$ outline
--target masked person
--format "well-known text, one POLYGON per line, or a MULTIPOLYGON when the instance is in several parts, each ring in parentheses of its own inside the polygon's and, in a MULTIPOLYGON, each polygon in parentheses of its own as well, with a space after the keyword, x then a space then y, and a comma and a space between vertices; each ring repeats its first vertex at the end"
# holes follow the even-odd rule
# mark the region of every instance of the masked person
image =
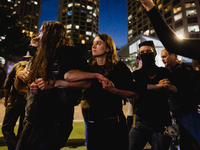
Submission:
POLYGON ((155 61, 156 52, 155 47, 153 41, 146 41, 139 44, 139 50, 140 56, 142 60, 142 68, 133 72, 133 74, 135 81, 140 83, 147 84, 152 84, 165 83, 169 84, 166 87, 159 90, 151 90, 145 91, 139 95, 140 96, 136 99, 137 103, 136 118, 135 123, 135 127, 132 127, 129 133, 129 150, 143 150, 143 149, 148 141, 154 150, 168 150, 170 145, 171 137, 163 135, 165 130, 165 126, 171 125, 171 120, 169 111, 168 98, 168 92, 176 93, 176 87, 170 84, 170 73, 168 69, 156 66, 155 61))
MULTIPOLYGON (((26 61, 20 61, 13 66, 6 79, 4 92, 5 94, 5 102, 4 104, 6 108, 6 112, 4 118, 2 127, 2 131, 6 140, 7 144, 9 150, 15 150, 17 143, 22 131, 25 110, 26 98, 26 94, 28 90, 26 86, 23 85, 18 82, 17 74, 26 67, 26 66, 28 62, 26 61), (20 118, 18 132, 17 137, 16 137, 14 132, 14 128, 18 119, 19 118, 20 118)), ((34 55, 35 49, 35 47, 37 51, 39 40, 33 38, 28 48, 27 53, 28 55, 29 53, 33 55, 34 55)), ((31 58, 31 56, 29 55, 22 57, 27 60, 31 58)))

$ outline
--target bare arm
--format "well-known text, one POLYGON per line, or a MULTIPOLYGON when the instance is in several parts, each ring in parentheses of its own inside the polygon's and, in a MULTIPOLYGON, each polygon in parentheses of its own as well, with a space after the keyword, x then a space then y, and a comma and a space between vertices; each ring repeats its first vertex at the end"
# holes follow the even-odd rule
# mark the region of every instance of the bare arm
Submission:
POLYGON ((98 73, 94 73, 86 72, 79 70, 72 70, 68 71, 68 72, 64 74, 64 79, 67 81, 73 82, 76 81, 89 80, 94 79, 98 79, 100 83, 102 80, 107 80, 104 76, 98 73))
POLYGON ((131 91, 118 89, 114 86, 114 84, 109 80, 106 81, 108 82, 102 81, 103 90, 104 89, 112 93, 123 97, 124 98, 133 98, 131 99, 137 98, 139 94, 136 93, 131 91))

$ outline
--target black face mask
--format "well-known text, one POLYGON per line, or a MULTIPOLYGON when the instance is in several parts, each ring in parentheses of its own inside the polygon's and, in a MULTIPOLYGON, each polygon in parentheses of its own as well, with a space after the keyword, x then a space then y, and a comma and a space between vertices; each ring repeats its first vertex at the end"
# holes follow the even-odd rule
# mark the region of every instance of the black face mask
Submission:
POLYGON ((155 62, 155 60, 154 53, 143 53, 145 54, 140 54, 140 56, 142 60, 142 68, 148 75, 152 76, 156 74, 157 65, 156 67, 155 62))
POLYGON ((37 50, 37 47, 29 45, 28 48, 28 50, 31 56, 34 56, 37 50))

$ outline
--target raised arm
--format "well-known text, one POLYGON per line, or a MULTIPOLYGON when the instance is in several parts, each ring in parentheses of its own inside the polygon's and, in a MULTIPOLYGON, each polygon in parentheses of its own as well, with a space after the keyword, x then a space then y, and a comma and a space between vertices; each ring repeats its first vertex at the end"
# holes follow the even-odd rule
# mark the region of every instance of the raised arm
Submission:
POLYGON ((142 4, 147 11, 147 14, 157 35, 159 39, 167 50, 169 52, 187 57, 197 60, 199 60, 200 58, 200 50, 199 52, 200 46, 200 39, 180 39, 173 30, 169 27, 160 14, 156 8, 155 5, 152 0, 140 0, 142 4))

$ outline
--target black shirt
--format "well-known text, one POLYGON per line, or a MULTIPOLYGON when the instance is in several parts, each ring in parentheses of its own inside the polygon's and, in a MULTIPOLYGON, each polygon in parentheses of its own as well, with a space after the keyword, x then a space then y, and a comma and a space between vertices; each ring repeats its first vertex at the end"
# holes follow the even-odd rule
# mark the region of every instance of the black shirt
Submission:
MULTIPOLYGON (((168 100, 168 94, 167 92, 163 90, 161 91, 156 91, 151 90, 147 91, 143 91, 145 92, 139 94, 139 96, 137 100, 137 109, 136 114, 143 120, 154 122, 159 122, 165 125, 170 123, 170 118, 168 100)), ((157 67, 156 72, 156 76, 152 79, 150 79, 148 75, 142 68, 133 72, 133 75, 137 83, 138 82, 139 82, 147 84, 158 84, 160 80, 167 78, 170 79, 170 73, 168 69, 161 67, 157 67)))

